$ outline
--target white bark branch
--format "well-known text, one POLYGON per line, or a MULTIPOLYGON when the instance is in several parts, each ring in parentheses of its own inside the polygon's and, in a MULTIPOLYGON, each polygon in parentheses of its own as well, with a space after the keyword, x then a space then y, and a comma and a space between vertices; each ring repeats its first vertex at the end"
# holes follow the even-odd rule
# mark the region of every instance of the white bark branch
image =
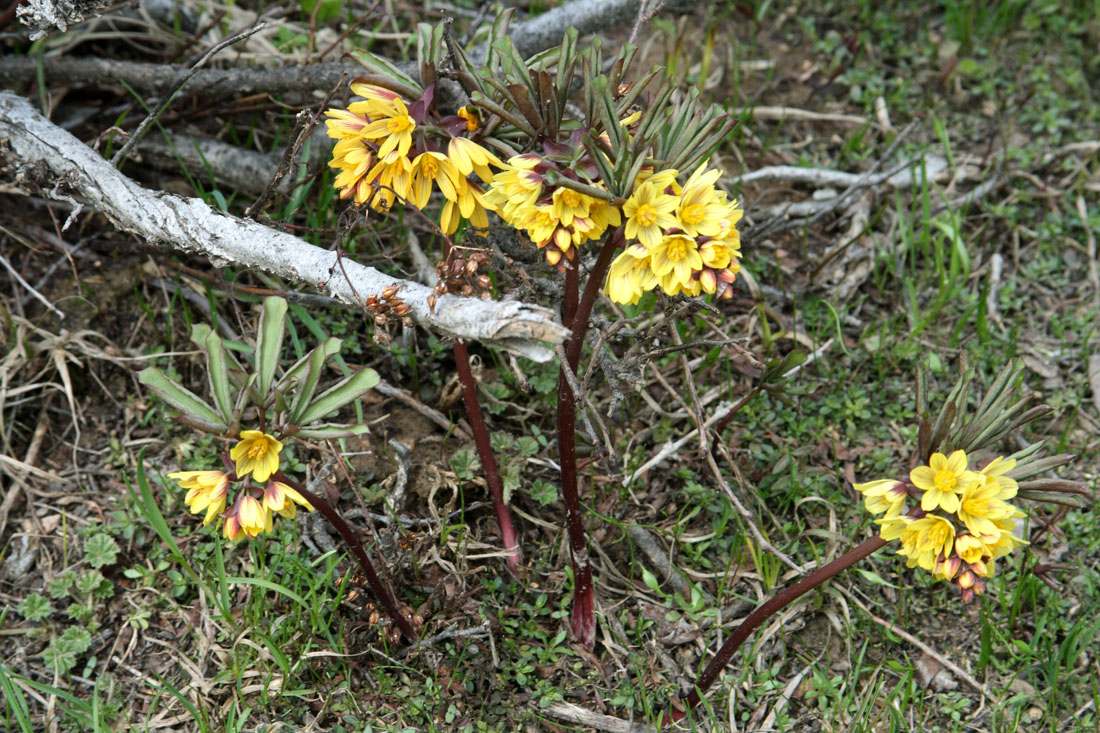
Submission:
POLYGON ((15 170, 16 182, 38 180, 46 187, 56 185, 52 195, 60 200, 71 200, 56 189, 64 187, 105 215, 120 229, 180 250, 202 254, 216 263, 229 263, 268 271, 285 278, 313 286, 352 306, 394 284, 399 285, 399 295, 412 309, 409 315, 419 324, 453 337, 475 340, 536 360, 549 360, 554 352, 543 344, 560 344, 568 333, 549 309, 517 302, 493 302, 448 295, 439 298, 433 314, 426 301, 432 290, 421 284, 392 277, 287 234, 213 210, 202 201, 145 189, 110 166, 102 157, 73 136, 45 119, 24 99, 9 92, 0 92, 0 143, 8 147, 5 156, 15 170))

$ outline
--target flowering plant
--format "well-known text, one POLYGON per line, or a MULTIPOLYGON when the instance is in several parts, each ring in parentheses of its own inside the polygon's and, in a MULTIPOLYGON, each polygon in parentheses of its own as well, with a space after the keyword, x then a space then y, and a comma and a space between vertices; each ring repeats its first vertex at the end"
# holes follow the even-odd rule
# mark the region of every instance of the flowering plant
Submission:
MULTIPOLYGON (((575 378, 592 308, 601 290, 613 301, 636 306, 646 292, 659 290, 665 295, 732 297, 731 286, 740 270, 739 204, 717 185, 721 171, 708 167, 708 155, 735 125, 723 110, 701 105, 694 90, 680 98, 657 66, 632 85, 624 82, 636 49, 628 43, 606 66, 598 41, 579 51, 576 30, 567 31, 560 47, 524 60, 506 32, 512 11, 505 11, 493 23, 485 63, 475 64, 442 24, 418 26, 418 80, 368 52, 353 54, 368 72, 350 85, 359 98, 344 109, 328 109, 328 134, 337 140, 330 166, 340 171, 333 184, 342 196, 369 210, 386 211, 398 203, 424 210, 437 188, 443 200, 438 227, 445 243, 435 295, 451 290, 488 297, 489 277, 480 273, 477 283, 452 281, 469 264, 473 275, 488 256, 459 258, 453 239, 465 219, 478 234, 488 234, 490 211, 500 218, 513 239, 536 247, 549 265, 564 275, 561 318, 571 333, 565 344, 558 389, 558 447, 575 586, 571 625, 577 639, 591 647, 595 637, 594 597, 581 509, 575 450, 575 378), (595 262, 584 263, 582 252, 591 249, 595 262), (582 295, 579 274, 588 269, 582 295), (638 104, 649 91, 647 107, 638 104)), ((518 569, 519 545, 470 374, 466 345, 458 341, 454 348, 466 406, 512 570, 518 569)))
POLYGON ((318 508, 331 521, 349 545, 375 593, 398 629, 412 640, 416 632, 380 582, 356 535, 325 501, 282 471, 282 453, 287 442, 305 439, 333 439, 366 433, 366 424, 335 424, 322 421, 369 392, 380 380, 374 369, 362 368, 319 393, 326 362, 340 352, 341 339, 328 338, 284 371, 280 367, 288 305, 284 298, 268 297, 263 302, 251 370, 242 365, 210 326, 195 324, 190 337, 206 356, 206 370, 213 405, 154 367, 139 372, 139 380, 177 411, 176 421, 235 444, 221 454, 224 471, 210 467, 168 473, 186 491, 185 502, 193 514, 204 514, 203 526, 216 521, 227 539, 254 538, 273 529, 275 514, 293 521, 299 506, 308 511, 318 508))

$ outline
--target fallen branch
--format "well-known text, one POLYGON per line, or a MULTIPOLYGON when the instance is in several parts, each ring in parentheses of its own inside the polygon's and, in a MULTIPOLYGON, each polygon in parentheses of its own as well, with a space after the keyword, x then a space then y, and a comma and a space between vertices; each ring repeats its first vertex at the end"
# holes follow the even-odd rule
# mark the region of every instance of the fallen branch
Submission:
POLYGON ((398 296, 411 307, 409 316, 419 324, 456 338, 480 341, 494 347, 540 361, 549 360, 554 352, 543 344, 561 344, 568 332, 549 309, 517 302, 494 302, 448 295, 440 296, 433 313, 426 302, 433 290, 421 284, 392 277, 286 234, 214 210, 201 201, 148 190, 121 174, 79 140, 44 118, 24 99, 9 92, 0 92, 0 136, 10 151, 6 155, 18 183, 36 181, 55 188, 49 195, 58 200, 72 201, 69 195, 56 190, 63 186, 109 218, 119 229, 139 235, 147 240, 209 257, 214 263, 230 263, 263 270, 322 290, 348 305, 359 306, 367 295, 379 294, 389 285, 398 285, 398 296))
MULTIPOLYGON (((38 58, 6 56, 0 67, 0 88, 10 88, 36 81, 40 73, 47 82, 53 78, 67 86, 82 86, 104 84, 116 87, 124 84, 142 95, 166 93, 189 68, 184 66, 122 61, 83 56, 72 58, 47 58, 44 62, 38 58)), ((363 73, 363 68, 355 63, 333 62, 304 66, 291 64, 282 67, 261 69, 236 68, 199 70, 179 90, 184 95, 201 93, 203 105, 231 98, 261 94, 311 93, 316 90, 334 88, 346 74, 353 78, 363 73)), ((617 25, 629 25, 637 15, 640 0, 574 0, 524 22, 512 24, 509 35, 522 55, 531 56, 560 44, 565 30, 574 26, 582 36, 617 25)), ((693 4, 683 1, 666 3, 664 9, 690 10, 704 3, 693 4)), ((484 58, 483 46, 470 50, 471 59, 484 58)), ((418 71, 413 64, 398 64, 406 71, 416 76, 418 71)))

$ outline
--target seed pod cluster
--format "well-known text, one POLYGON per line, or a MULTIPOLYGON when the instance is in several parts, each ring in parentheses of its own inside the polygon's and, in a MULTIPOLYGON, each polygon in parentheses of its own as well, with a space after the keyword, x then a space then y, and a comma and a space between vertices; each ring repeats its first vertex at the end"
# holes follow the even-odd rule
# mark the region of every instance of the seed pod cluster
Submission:
POLYGON ((412 308, 398 296, 398 286, 394 284, 387 287, 382 291, 381 296, 371 295, 366 298, 366 308, 372 314, 376 326, 384 327, 394 318, 404 319, 404 325, 411 327, 413 322, 407 317, 412 308))
POLYGON ((452 249, 445 260, 441 260, 436 263, 436 272, 438 280, 428 300, 429 306, 434 313, 437 297, 449 293, 486 300, 490 298, 491 278, 482 271, 489 263, 489 255, 482 251, 475 251, 465 256, 463 252, 452 249))

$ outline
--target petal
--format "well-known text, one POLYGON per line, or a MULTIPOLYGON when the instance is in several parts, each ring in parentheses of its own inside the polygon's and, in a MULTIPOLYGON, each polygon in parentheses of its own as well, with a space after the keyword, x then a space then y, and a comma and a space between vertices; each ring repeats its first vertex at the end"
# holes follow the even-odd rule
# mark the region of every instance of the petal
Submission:
POLYGON ((957 475, 962 474, 967 468, 967 456, 963 450, 955 450, 947 460, 947 466, 950 471, 957 475))

